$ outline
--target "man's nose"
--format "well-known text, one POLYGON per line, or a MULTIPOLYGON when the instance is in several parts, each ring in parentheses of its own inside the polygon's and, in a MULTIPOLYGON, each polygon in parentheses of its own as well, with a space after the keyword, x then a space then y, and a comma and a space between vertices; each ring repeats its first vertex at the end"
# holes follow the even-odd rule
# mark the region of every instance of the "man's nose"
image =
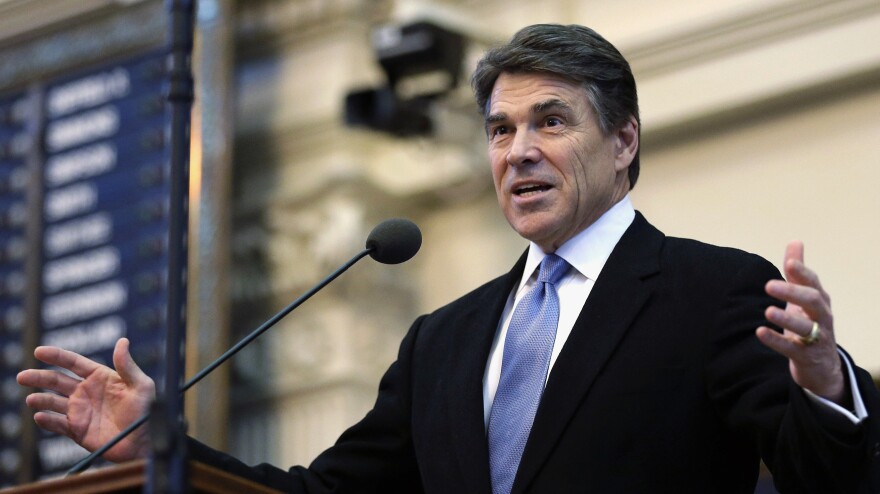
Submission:
POLYGON ((542 156, 540 145, 540 140, 533 130, 529 129, 523 129, 517 131, 514 135, 507 157, 508 164, 512 166, 519 166, 537 163, 541 160, 542 156))

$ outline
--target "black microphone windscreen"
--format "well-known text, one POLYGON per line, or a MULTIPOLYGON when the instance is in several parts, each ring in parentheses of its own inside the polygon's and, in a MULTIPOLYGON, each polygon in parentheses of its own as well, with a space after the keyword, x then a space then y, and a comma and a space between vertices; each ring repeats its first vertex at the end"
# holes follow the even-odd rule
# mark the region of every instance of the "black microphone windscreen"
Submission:
POLYGON ((384 221, 375 227, 368 236, 366 243, 366 248, 371 250, 370 256, 378 262, 388 264, 397 264, 407 261, 417 253, 421 245, 422 237, 418 226, 410 220, 399 218, 395 218, 384 221))

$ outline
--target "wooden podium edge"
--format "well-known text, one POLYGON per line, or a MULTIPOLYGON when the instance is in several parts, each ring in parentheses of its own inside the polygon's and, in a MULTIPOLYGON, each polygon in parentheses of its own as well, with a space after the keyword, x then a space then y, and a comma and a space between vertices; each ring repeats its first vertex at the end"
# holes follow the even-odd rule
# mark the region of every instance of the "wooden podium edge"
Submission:
POLYGON ((217 468, 198 462, 190 461, 189 470, 190 484, 194 493, 217 494, 239 494, 243 492, 258 494, 282 494, 281 492, 258 483, 251 481, 217 468))
MULTIPOLYGON (((51 479, 21 486, 0 490, 1 494, 105 494, 140 493, 146 481, 146 459, 102 468, 71 477, 51 479)), ((220 469, 197 462, 190 461, 189 468, 190 485, 194 494, 237 494, 244 492, 259 494, 281 494, 281 492, 231 474, 220 469)))

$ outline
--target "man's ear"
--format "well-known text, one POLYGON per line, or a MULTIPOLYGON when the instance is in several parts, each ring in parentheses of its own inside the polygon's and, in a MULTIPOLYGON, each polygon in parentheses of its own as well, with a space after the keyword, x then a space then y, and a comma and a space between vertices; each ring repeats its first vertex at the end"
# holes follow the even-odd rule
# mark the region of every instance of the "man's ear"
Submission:
POLYGON ((613 132, 616 144, 615 155, 615 170, 620 171, 627 169, 632 162, 639 148, 639 124, 633 115, 631 116, 613 132))

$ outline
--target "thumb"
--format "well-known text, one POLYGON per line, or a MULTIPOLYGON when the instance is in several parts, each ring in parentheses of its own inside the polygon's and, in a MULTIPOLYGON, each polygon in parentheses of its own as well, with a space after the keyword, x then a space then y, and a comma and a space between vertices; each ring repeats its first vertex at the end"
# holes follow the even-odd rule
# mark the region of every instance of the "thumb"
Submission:
POLYGON ((117 372, 126 383, 133 384, 141 384, 145 381, 151 380, 140 368, 133 359, 129 351, 130 343, 127 338, 120 338, 116 344, 113 355, 113 363, 117 372))

